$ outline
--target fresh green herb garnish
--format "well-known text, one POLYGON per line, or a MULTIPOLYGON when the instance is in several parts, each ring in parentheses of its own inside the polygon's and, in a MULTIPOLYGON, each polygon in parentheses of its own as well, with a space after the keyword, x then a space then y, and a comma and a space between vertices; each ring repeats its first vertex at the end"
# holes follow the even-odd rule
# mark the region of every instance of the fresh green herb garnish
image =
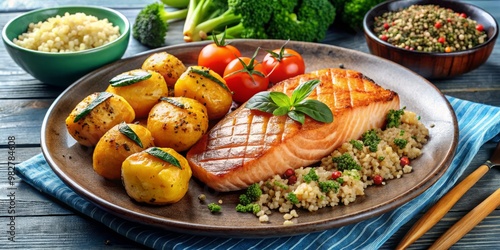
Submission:
POLYGON ((266 91, 258 93, 251 98, 250 98, 245 107, 251 109, 259 110, 279 116, 287 114, 292 119, 303 124, 304 124, 306 114, 313 119, 320 122, 329 123, 333 122, 333 114, 327 105, 317 100, 310 99, 306 99, 314 89, 321 82, 318 80, 310 80, 299 85, 293 92, 291 98, 284 93, 271 91, 273 92, 266 91))
POLYGON ((211 74, 209 69, 204 70, 195 68, 194 67, 190 67, 189 69, 191 73, 194 73, 202 76, 216 83, 223 88, 228 91, 230 91, 228 87, 221 81, 217 78, 211 74))
POLYGON ((153 75, 149 72, 140 70, 138 71, 132 71, 134 72, 120 74, 112 78, 109 82, 111 86, 115 87, 119 87, 128 86, 133 84, 150 78, 153 75))
POLYGON ((178 101, 171 98, 165 97, 161 97, 160 99, 161 101, 165 101, 173 105, 183 109, 186 108, 184 104, 180 102, 178 102, 178 101))
POLYGON ((394 140, 394 144, 395 144, 401 149, 405 148, 408 142, 406 139, 396 138, 394 140))
POLYGON ((75 117, 73 122, 77 122, 88 114, 96 107, 103 102, 114 95, 108 92, 100 92, 94 100, 78 114, 75 117))
POLYGON ((371 152, 376 152, 378 144, 381 140, 374 129, 371 129, 363 133, 362 138, 363 144, 369 148, 371 152))
POLYGON ((322 192, 326 193, 332 190, 334 190, 336 194, 337 193, 339 188, 340 188, 340 184, 336 181, 332 180, 326 180, 328 181, 319 182, 318 184, 322 192))
POLYGON ((279 187, 284 190, 287 190, 288 188, 288 186, 278 181, 276 181, 275 180, 274 185, 279 187))
POLYGON ((332 157, 332 161, 336 163, 337 163, 337 169, 341 171, 348 170, 353 170, 353 169, 357 170, 361 170, 361 167, 354 159, 349 153, 345 153, 337 157, 332 157))
POLYGON ((182 168, 179 161, 173 156, 170 154, 162 150, 157 147, 151 147, 146 150, 147 153, 158 158, 175 166, 181 169, 183 169, 182 168))
POLYGON ((401 108, 403 109, 397 110, 390 110, 387 115, 386 122, 386 128, 399 127, 401 124, 401 117, 404 113, 404 109, 405 111, 406 107, 401 108))
POLYGON ((350 143, 351 145, 352 143, 353 147, 361 151, 363 148, 363 143, 361 141, 357 140, 351 140, 350 143))
POLYGON ((288 192, 287 199, 288 200, 293 204, 298 204, 299 202, 298 198, 295 193, 291 193, 293 192, 289 193, 288 192))
POLYGON ((319 179, 319 177, 315 171, 314 168, 311 168, 307 174, 303 176, 303 180, 307 183, 310 183, 312 181, 318 181, 319 179))
POLYGON ((143 145, 140 139, 136 133, 124 122, 120 124, 118 128, 120 132, 121 133, 133 141, 139 146, 143 149, 143 145))

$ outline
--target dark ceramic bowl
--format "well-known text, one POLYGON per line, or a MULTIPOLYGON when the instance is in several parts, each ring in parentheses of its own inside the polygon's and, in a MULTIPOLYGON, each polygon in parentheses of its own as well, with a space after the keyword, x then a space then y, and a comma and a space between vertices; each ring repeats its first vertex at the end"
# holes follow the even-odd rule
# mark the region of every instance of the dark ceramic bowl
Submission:
POLYGON ((8 22, 5 26, 2 32, 2 38, 8 52, 15 62, 23 69, 37 79, 47 84, 62 87, 67 87, 78 79, 91 71, 121 58, 125 52, 129 43, 130 33, 130 25, 128 19, 120 13, 114 10, 107 8, 95 6, 63 6, 59 7, 39 9, 21 15, 8 22), (77 52, 52 53, 33 50, 24 48, 15 44, 12 40, 26 31, 29 24, 47 20, 50 16, 63 15, 67 12, 71 14, 78 12, 82 12, 88 15, 92 15, 100 19, 108 18, 108 21, 119 27, 121 35, 115 40, 110 43, 94 48, 77 52))
POLYGON ((391 0, 380 4, 371 9, 365 16, 363 25, 366 41, 369 49, 372 54, 388 59, 408 68, 426 78, 431 79, 449 78, 463 74, 477 68, 487 60, 493 50, 498 34, 498 25, 495 19, 488 13, 484 10, 473 5, 457 1, 443 0, 439 1, 427 0, 391 0), (458 13, 465 13, 472 19, 483 25, 488 37, 486 42, 471 49, 447 53, 437 53, 413 51, 397 47, 378 38, 374 31, 374 18, 388 11, 395 11, 417 4, 419 5, 432 4, 438 5, 442 7, 449 8, 458 13))

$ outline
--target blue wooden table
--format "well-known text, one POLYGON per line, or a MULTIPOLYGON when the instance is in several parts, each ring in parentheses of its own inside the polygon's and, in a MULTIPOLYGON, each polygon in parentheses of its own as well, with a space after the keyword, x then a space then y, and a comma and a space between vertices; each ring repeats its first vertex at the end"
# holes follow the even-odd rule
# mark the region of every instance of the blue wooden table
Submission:
MULTIPOLYGON (((17 66, 7 53, 3 44, 0 44, 0 233, 0 248, 38 249, 46 248, 87 249, 107 248, 114 249, 131 248, 135 249, 143 247, 92 220, 79 214, 70 208, 44 195, 8 172, 9 140, 15 138, 16 164, 40 153, 40 130, 43 118, 49 107, 62 90, 44 84, 36 80, 17 66), (15 216, 15 241, 10 241, 8 229, 12 216, 15 216), (12 187, 15 187, 15 204, 12 203, 12 187), (15 182, 13 186, 8 185, 9 178, 15 182)), ((445 80, 432 81, 444 94, 480 103, 500 106, 500 38, 492 55, 485 65, 465 75, 445 80)), ((104 5, 115 9, 127 16, 132 24, 139 10, 153 0, 120 1, 116 0, 101 1, 97 0, 49 0, 43 1, 27 0, 23 1, 3 0, 0 4, 0 30, 12 18, 32 9, 62 5, 104 5)), ((500 186, 500 171, 494 168, 474 186, 431 231, 426 234, 410 248, 424 249, 440 236, 443 232, 500 186)), ((454 248, 471 248, 500 249, 500 211, 498 208, 456 244, 454 248)), ((364 52, 368 52, 362 33, 340 31, 332 28, 323 42, 364 52)), ((462 179, 473 171, 489 157, 496 144, 489 142, 483 146, 463 175, 462 179)), ((470 2, 489 11, 496 19, 500 21, 500 3, 496 0, 469 1, 470 2)), ((393 249, 406 232, 418 218, 413 218, 385 243, 384 248, 393 249)), ((167 45, 184 43, 181 35, 182 23, 172 23, 167 45)), ((135 55, 149 49, 132 39, 124 57, 135 55)))

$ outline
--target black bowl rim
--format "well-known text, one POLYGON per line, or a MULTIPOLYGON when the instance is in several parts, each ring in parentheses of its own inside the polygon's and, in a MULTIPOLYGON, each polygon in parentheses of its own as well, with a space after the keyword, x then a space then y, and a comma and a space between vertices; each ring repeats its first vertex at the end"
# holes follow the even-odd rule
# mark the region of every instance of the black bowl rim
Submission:
POLYGON ((495 18, 488 12, 480 7, 472 4, 459 1, 443 0, 433 2, 432 4, 439 5, 444 2, 451 4, 466 6, 477 10, 488 16, 493 20, 494 33, 491 37, 489 36, 487 41, 470 49, 460 51, 448 52, 427 52, 411 50, 404 49, 393 45, 389 43, 382 40, 375 35, 371 27, 368 27, 368 19, 374 17, 373 12, 377 9, 395 2, 409 2, 408 6, 420 3, 428 0, 415 0, 411 1, 405 0, 390 0, 381 3, 375 6, 368 11, 365 15, 363 21, 363 26, 364 32, 376 42, 387 46, 394 50, 406 53, 411 53, 424 55, 431 56, 435 56, 450 57, 463 55, 472 53, 485 47, 496 40, 499 34, 498 24, 495 18))
POLYGON ((38 54, 42 55, 59 56, 66 56, 88 54, 98 52, 110 47, 111 47, 118 42, 124 39, 129 39, 130 35, 130 29, 131 25, 127 17, 118 11, 110 8, 101 6, 85 5, 64 5, 66 6, 49 7, 36 9, 22 14, 8 21, 5 25, 2 31, 2 38, 5 43, 14 48, 25 52, 38 54), (115 15, 124 23, 124 32, 122 32, 118 38, 111 42, 98 47, 93 48, 80 51, 64 52, 59 53, 39 51, 25 48, 15 44, 12 40, 7 37, 6 31, 9 26, 15 21, 38 12, 43 12, 49 10, 54 10, 75 9, 75 8, 103 10, 115 15))

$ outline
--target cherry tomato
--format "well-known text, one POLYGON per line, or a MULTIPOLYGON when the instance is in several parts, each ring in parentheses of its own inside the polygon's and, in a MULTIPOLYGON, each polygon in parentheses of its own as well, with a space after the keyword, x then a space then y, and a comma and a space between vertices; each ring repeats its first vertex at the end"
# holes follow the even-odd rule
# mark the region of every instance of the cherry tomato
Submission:
POLYGON ((385 30, 386 28, 386 30, 390 28, 390 25, 388 23, 384 23, 383 26, 385 30))
POLYGON ((232 60, 226 67, 223 75, 227 85, 233 93, 233 100, 238 103, 244 103, 254 95, 259 92, 267 90, 269 84, 269 80, 266 76, 267 73, 262 64, 255 60, 255 57, 251 58, 247 57, 239 57, 239 58, 232 60))
POLYGON ((263 64, 265 69, 268 73, 269 81, 273 84, 277 83, 281 81, 301 74, 304 74, 305 70, 305 63, 301 55, 296 51, 292 49, 288 49, 283 46, 279 49, 268 51, 263 60, 263 64))
POLYGON ((205 46, 200 52, 198 58, 198 65, 207 67, 222 76, 224 72, 226 66, 233 60, 241 56, 241 52, 235 47, 224 43, 220 44, 217 42, 215 42, 205 46))
POLYGON ((434 26, 435 26, 436 29, 438 29, 442 27, 442 23, 438 21, 439 22, 436 22, 434 26))
POLYGON ((442 44, 446 42, 446 38, 444 37, 439 37, 437 41, 440 43, 442 43, 442 44))
POLYGON ((476 26, 476 30, 480 32, 482 32, 484 30, 484 26, 481 24, 477 24, 476 26))
POLYGON ((377 185, 381 185, 383 182, 383 177, 379 175, 377 175, 373 177, 373 183, 377 185))
POLYGON ((384 34, 383 33, 380 37, 381 40, 386 41, 388 40, 388 37, 384 34))
POLYGON ((404 156, 402 157, 401 157, 400 161, 400 165, 403 166, 409 165, 410 163, 410 161, 408 157, 404 156))
POLYGON ((333 171, 331 175, 331 177, 334 181, 335 180, 341 177, 342 176, 342 172, 340 171, 333 171))

